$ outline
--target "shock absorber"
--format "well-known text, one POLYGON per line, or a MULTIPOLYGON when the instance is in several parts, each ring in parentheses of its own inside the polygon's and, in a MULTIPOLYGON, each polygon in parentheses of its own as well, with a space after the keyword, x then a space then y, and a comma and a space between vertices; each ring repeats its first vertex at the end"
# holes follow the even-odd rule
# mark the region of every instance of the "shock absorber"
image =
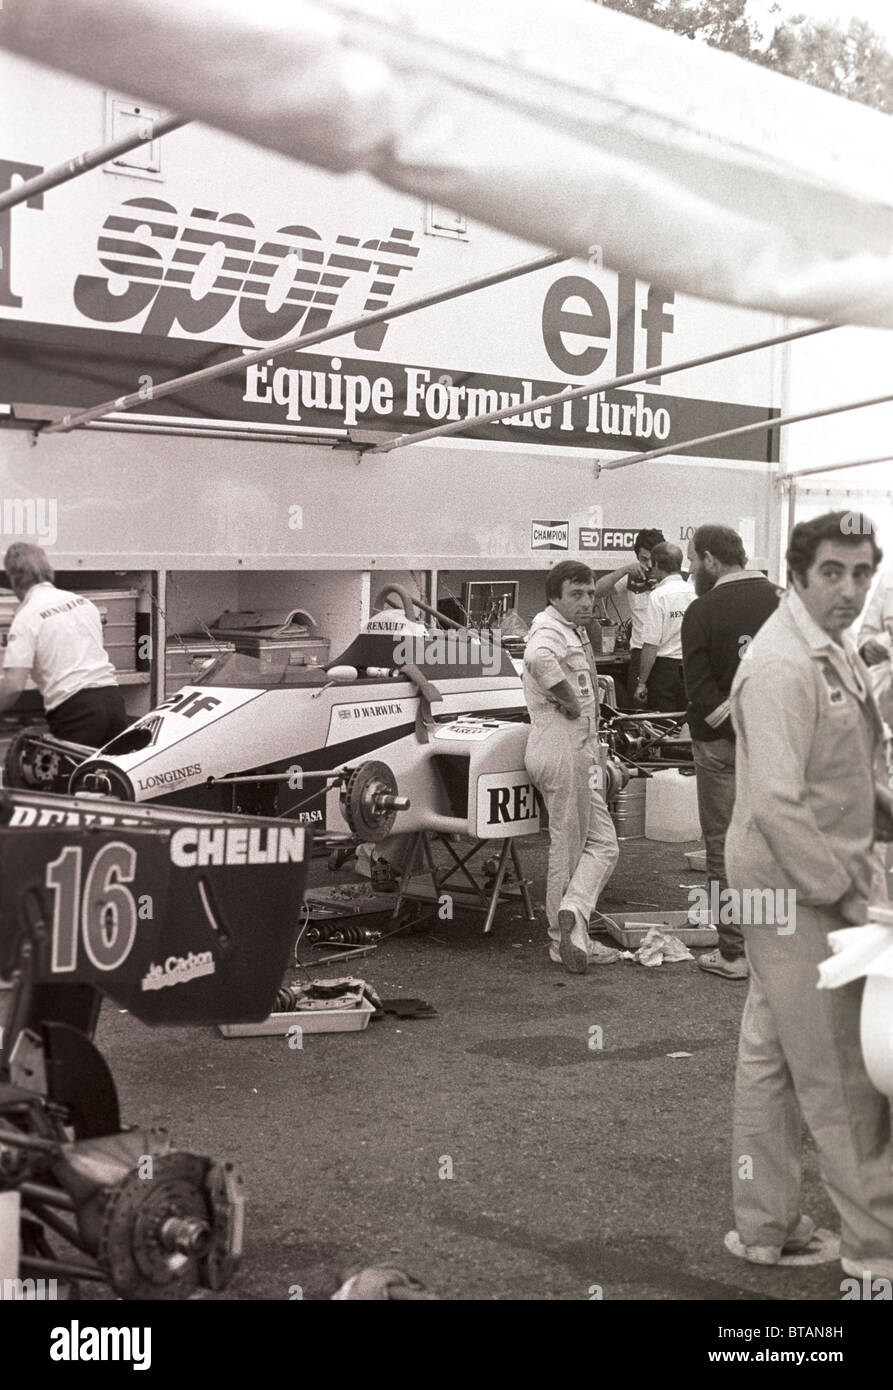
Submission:
POLYGON ((383 933, 358 924, 328 923, 313 925, 305 932, 304 939, 310 944, 322 944, 330 942, 341 944, 371 944, 380 940, 383 933))

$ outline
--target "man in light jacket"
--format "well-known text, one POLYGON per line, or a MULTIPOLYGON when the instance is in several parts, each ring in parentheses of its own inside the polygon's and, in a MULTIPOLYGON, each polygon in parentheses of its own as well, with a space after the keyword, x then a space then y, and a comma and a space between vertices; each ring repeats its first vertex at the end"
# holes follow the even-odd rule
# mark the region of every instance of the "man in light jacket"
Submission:
POLYGON ((893 1277, 893 1185, 889 1103, 868 1080, 860 1046, 861 980, 836 990, 817 990, 817 964, 829 955, 828 932, 866 921, 876 812, 893 804, 880 759, 882 727, 865 667, 847 630, 859 615, 881 556, 870 522, 847 513, 830 513, 794 527, 787 558, 793 585, 750 644, 737 670, 730 697, 737 742, 736 797, 726 843, 726 875, 746 909, 741 915, 751 981, 741 1026, 734 1106, 733 1191, 737 1231, 726 1243, 753 1263, 770 1264, 810 1243, 814 1226, 800 1208, 802 1119, 816 1141, 823 1181, 841 1219, 841 1263, 847 1275, 893 1277), (772 897, 786 897, 786 912, 772 915, 772 897))

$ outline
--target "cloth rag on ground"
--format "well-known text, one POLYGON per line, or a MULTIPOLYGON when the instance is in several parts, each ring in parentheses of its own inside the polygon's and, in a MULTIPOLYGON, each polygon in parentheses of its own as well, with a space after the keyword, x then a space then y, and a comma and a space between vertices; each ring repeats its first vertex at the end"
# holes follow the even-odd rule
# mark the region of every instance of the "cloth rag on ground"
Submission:
POLYGON ((640 945, 631 957, 636 963, 648 967, 658 966, 664 963, 673 963, 694 959, 692 952, 677 938, 667 934, 655 926, 650 928, 640 945))

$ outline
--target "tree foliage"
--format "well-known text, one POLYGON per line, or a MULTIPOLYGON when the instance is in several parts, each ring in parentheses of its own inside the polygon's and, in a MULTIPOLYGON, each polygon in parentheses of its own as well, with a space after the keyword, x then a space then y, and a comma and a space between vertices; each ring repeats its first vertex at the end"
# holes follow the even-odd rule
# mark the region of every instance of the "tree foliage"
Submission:
POLYGON ((863 20, 852 19, 846 31, 836 23, 799 16, 777 21, 774 33, 764 33, 757 22, 747 15, 747 0, 595 0, 609 8, 637 17, 688 37, 728 51, 825 90, 893 115, 893 57, 882 38, 863 20))

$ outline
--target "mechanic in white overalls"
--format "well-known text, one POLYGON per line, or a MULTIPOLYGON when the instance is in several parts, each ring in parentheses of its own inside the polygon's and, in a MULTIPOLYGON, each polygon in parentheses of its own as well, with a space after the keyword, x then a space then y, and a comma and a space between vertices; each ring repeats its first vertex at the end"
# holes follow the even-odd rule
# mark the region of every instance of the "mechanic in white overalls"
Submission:
POLYGON ((595 664, 584 624, 591 620, 595 589, 592 572, 579 562, 565 561, 551 570, 546 583, 547 608, 535 616, 525 645, 523 687, 532 725, 527 746, 525 766, 545 803, 549 819, 550 842, 546 902, 551 959, 574 973, 585 973, 589 963, 610 963, 620 954, 589 939, 588 924, 600 892, 614 870, 619 854, 616 832, 605 801, 598 746, 598 707, 595 664))

